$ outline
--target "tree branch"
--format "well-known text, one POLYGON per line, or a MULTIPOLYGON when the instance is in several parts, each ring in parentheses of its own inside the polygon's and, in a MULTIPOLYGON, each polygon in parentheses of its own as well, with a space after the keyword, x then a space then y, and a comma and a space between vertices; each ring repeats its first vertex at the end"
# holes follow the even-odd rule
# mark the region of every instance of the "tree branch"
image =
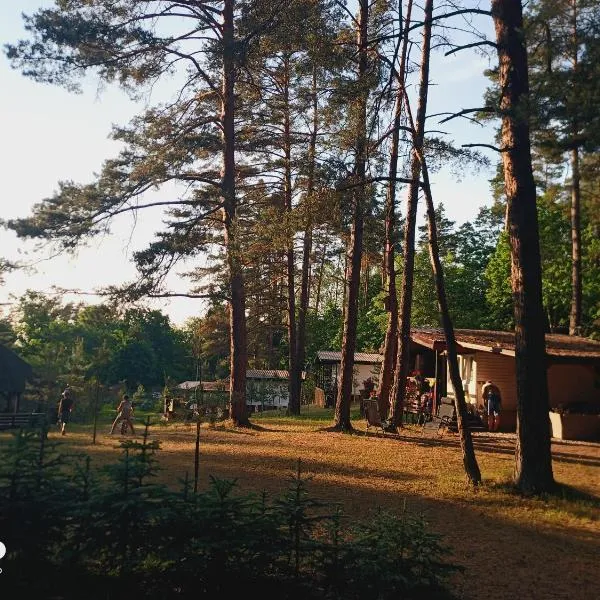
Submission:
POLYGON ((478 143, 472 143, 468 144, 462 144, 461 147, 482 147, 490 149, 500 153, 508 152, 510 150, 507 148, 499 148, 490 144, 478 143))
MULTIPOLYGON (((455 118, 463 116, 469 114, 479 112, 495 113, 498 112, 496 108, 492 107, 480 107, 478 108, 464 109, 456 113, 451 113, 450 116, 440 121, 440 124, 447 122, 455 118)), ((438 113, 438 115, 445 114, 449 114, 447 113, 438 113)))
POLYGON ((487 40, 483 40, 481 41, 455 47, 451 50, 445 53, 445 57, 465 49, 487 45, 492 47, 496 50, 498 48, 497 44, 491 41, 487 40))

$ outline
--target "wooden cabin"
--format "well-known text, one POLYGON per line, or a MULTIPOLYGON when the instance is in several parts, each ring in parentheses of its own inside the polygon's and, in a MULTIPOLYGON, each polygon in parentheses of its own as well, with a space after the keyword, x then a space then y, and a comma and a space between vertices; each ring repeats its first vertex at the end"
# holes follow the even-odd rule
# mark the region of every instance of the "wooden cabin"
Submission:
MULTIPOLYGON (((482 385, 487 380, 493 381, 500 389, 502 396, 501 429, 507 431, 515 431, 517 406, 514 333, 482 330, 455 330, 458 347, 460 372, 467 403, 474 412, 483 408, 482 385)), ((600 342, 586 338, 546 333, 547 373, 550 409, 557 412, 600 411, 600 342)), ((416 329, 410 334, 416 353, 423 355, 445 356, 445 339, 442 331, 435 329, 416 329)), ((447 374, 438 376, 443 395, 454 396, 453 386, 447 384, 447 374)), ((444 371, 448 370, 444 359, 444 371)))
MULTIPOLYGON (((334 405, 340 378, 341 352, 337 351, 318 351, 315 363, 316 384, 315 403, 329 407, 334 405)), ((357 352, 355 356, 353 376, 353 397, 358 398, 366 380, 370 378, 377 386, 383 356, 380 354, 357 352)))
POLYGON ((8 413, 15 413, 19 412, 21 396, 25 389, 27 380, 32 378, 32 369, 30 365, 18 356, 15 352, 0 344, 0 393, 5 400, 4 405, 1 410, 8 413))

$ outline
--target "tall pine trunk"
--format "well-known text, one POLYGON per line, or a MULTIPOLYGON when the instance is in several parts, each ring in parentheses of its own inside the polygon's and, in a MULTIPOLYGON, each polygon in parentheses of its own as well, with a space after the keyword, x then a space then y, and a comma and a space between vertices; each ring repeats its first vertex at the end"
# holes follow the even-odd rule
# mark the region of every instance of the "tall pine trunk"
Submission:
POLYGON ((235 77, 234 0, 224 0, 222 32, 223 38, 223 65, 221 111, 223 154, 223 162, 221 176, 221 185, 223 204, 222 215, 230 291, 230 417, 235 425, 248 425, 246 401, 247 338, 245 305, 245 296, 238 225, 236 189, 235 184, 235 77))
POLYGON ((541 266, 535 185, 532 171, 527 106, 529 92, 526 49, 523 37, 522 7, 520 0, 491 0, 499 58, 499 83, 502 94, 500 107, 502 114, 501 140, 507 205, 507 221, 511 252, 511 283, 514 302, 517 399, 517 438, 514 479, 516 486, 524 493, 540 493, 550 490, 554 485, 551 457, 548 395, 541 276, 541 266))
POLYGON ((319 118, 317 88, 317 65, 313 66, 311 94, 312 112, 313 123, 310 135, 308 153, 308 177, 305 202, 307 206, 303 244, 300 301, 297 324, 297 359, 295 376, 297 389, 301 390, 303 369, 306 358, 306 319, 309 307, 310 289, 310 261, 312 250, 312 202, 315 186, 316 146, 319 118))
POLYGON ((284 204, 285 212, 288 217, 288 230, 287 234, 288 244, 286 251, 287 275, 287 307, 289 380, 289 400, 288 409, 290 413, 296 415, 300 415, 300 390, 297 372, 298 359, 297 355, 295 285, 294 235, 291 225, 292 203, 291 141, 290 90, 290 58, 287 54, 284 58, 283 89, 283 112, 284 120, 283 124, 284 142, 284 204))
POLYGON ((571 275, 572 293, 569 327, 569 335, 581 335, 582 285, 581 260, 581 196, 580 181, 579 152, 578 148, 572 148, 571 153, 572 185, 570 214, 571 212, 572 271, 571 275))
POLYGON ((420 182, 421 165, 417 149, 423 146, 429 79, 429 66, 432 24, 433 0, 427 0, 425 4, 422 54, 419 95, 414 137, 414 146, 411 158, 411 182, 409 186, 404 233, 404 265, 400 305, 399 322, 398 344, 391 399, 391 406, 390 423, 395 428, 401 426, 407 375, 408 377, 412 303, 414 274, 416 217, 420 182))
MULTIPOLYGON (((571 274, 572 293, 569 326, 569 335, 580 335, 581 329, 582 289, 581 258, 581 226, 580 203, 581 196, 579 154, 579 148, 575 144, 571 152, 572 187, 571 196, 571 239, 572 243, 571 274)), ((573 0, 572 9, 573 72, 576 76, 579 67, 578 54, 579 42, 577 28, 578 13, 577 8, 577 0, 573 0)), ((578 130, 577 123, 573 122, 573 143, 577 144, 578 130)))
POLYGON ((397 84, 398 88, 395 103, 389 167, 389 182, 386 196, 385 213, 384 279, 387 283, 387 305, 388 319, 384 341, 383 361, 379 384, 378 395, 379 410, 382 417, 387 416, 390 403, 390 393, 392 385, 397 351, 398 335, 398 306, 395 263, 395 247, 397 235, 396 204, 396 183, 399 148, 400 127, 404 100, 405 68, 412 8, 412 0, 408 1, 406 20, 402 24, 402 15, 400 15, 400 23, 403 28, 402 46, 397 84))
POLYGON ((346 431, 352 430, 350 414, 358 316, 358 305, 363 236, 365 201, 366 190, 365 185, 367 140, 366 139, 366 121, 368 90, 366 79, 368 68, 368 39, 367 35, 370 0, 359 0, 359 11, 357 36, 358 66, 357 81, 359 86, 354 104, 354 121, 356 129, 355 149, 356 153, 354 174, 353 203, 353 218, 348 246, 346 277, 347 283, 341 365, 340 364, 341 377, 336 402, 334 427, 339 430, 346 431))

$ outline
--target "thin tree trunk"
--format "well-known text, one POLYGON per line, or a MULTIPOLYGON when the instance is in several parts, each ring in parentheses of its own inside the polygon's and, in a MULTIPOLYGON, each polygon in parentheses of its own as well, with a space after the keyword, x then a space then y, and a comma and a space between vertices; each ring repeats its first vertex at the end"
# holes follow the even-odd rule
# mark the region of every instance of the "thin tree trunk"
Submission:
POLYGON ((529 129, 527 115, 528 81, 527 58, 522 31, 522 8, 520 0, 492 0, 492 11, 495 27, 499 60, 499 83, 502 94, 500 108, 502 112, 502 143, 508 226, 511 254, 511 282, 514 301, 517 399, 517 438, 514 479, 516 486, 524 493, 540 493, 550 490, 554 484, 551 459, 548 392, 545 349, 544 316, 542 302, 541 266, 535 185, 532 172, 529 129))
MULTIPOLYGON (((289 378, 289 398, 288 411, 294 415, 300 415, 300 391, 298 373, 297 338, 296 319, 294 237, 291 228, 291 219, 289 219, 288 244, 286 251, 287 273, 287 314, 289 378)), ((284 209, 287 216, 291 217, 292 207, 291 143, 291 124, 289 91, 290 71, 290 58, 287 54, 284 58, 283 89, 283 102, 284 120, 283 124, 284 142, 284 209)))
MULTIPOLYGON (((571 271, 572 293, 569 327, 569 335, 580 335, 581 331, 582 280, 581 271, 581 227, 580 204, 581 195, 580 180, 579 149, 575 146, 571 151, 572 186, 571 199, 571 209, 572 267, 571 271)), ((577 29, 577 0, 573 0, 572 5, 573 10, 572 19, 573 59, 573 70, 575 74, 578 70, 578 51, 579 43, 577 29)), ((578 127, 574 122, 572 134, 575 144, 578 133, 578 127)))
POLYGON ((581 263, 581 221, 580 206, 581 194, 580 183, 579 152, 578 148, 573 148, 571 152, 572 182, 571 205, 571 227, 572 249, 572 294, 569 327, 569 335, 581 335, 581 330, 582 284, 581 263))
POLYGON ((236 426, 249 424, 246 404, 247 334, 245 308, 245 295, 242 269, 240 244, 238 232, 237 205, 235 182, 235 124, 234 120, 235 98, 235 75, 234 4, 234 0, 225 0, 223 12, 223 67, 221 121, 222 125, 223 161, 221 176, 221 184, 223 204, 222 216, 231 296, 230 306, 230 417, 236 426))
POLYGON ((317 281, 317 288, 315 298, 315 314, 319 314, 320 299, 322 286, 322 282, 324 269, 326 254, 326 245, 324 242, 319 269, 319 273, 317 281))
POLYGON ((306 358, 306 318, 309 306, 310 262, 312 247, 312 197, 314 193, 315 181, 316 147, 319 120, 317 86, 317 66, 313 65, 311 97, 313 121, 308 150, 308 177, 305 202, 307 206, 305 228, 303 243, 303 250, 301 284, 300 301, 297 324, 297 361, 295 374, 298 390, 301 390, 302 380, 302 372, 306 358))
POLYGON ((356 142, 356 154, 354 175, 356 186, 353 190, 353 219, 348 247, 347 282, 347 295, 342 346, 341 368, 341 376, 336 403, 334 428, 343 431, 351 431, 350 410, 352 395, 354 361, 358 316, 358 306, 362 249, 366 190, 364 185, 366 170, 366 118, 368 90, 365 80, 368 68, 368 24, 370 0, 359 0, 359 12, 357 38, 358 58, 358 75, 357 80, 361 88, 357 93, 355 104, 356 142))
POLYGON ((402 25, 402 16, 399 21, 403 27, 403 35, 399 71, 397 79, 398 88, 395 104, 389 168, 389 183, 386 198, 385 215, 384 279, 387 283, 387 305, 388 319, 384 343, 382 368, 380 376, 378 395, 379 410, 382 417, 386 417, 390 406, 390 394, 393 378, 398 341, 398 304, 396 282, 395 257, 395 247, 397 235, 397 226, 395 209, 396 199, 396 183, 399 148, 399 138, 404 96, 405 72, 408 38, 412 8, 412 0, 408 1, 406 19, 402 25))
POLYGON ((394 428, 401 426, 409 358, 411 318, 414 272, 415 248, 415 232, 421 165, 416 148, 423 147, 424 130, 426 114, 429 77, 429 63, 431 39, 433 0, 427 0, 425 4, 422 54, 419 96, 415 129, 414 146, 411 158, 411 177, 412 181, 409 186, 404 233, 404 264, 398 330, 398 344, 391 398, 390 424, 394 428))
POLYGON ((422 147, 419 151, 422 162, 423 188, 427 206, 427 210, 430 259, 435 280, 438 305, 445 336, 448 359, 449 374, 455 393, 455 407, 457 418, 457 423, 465 472, 470 483, 475 486, 481 483, 481 474, 476 458, 471 433, 467 423, 467 409, 462 381, 459 370, 454 329, 449 310, 445 288, 445 282, 442 264, 440 260, 437 227, 435 216, 435 209, 433 201, 427 166, 422 147))

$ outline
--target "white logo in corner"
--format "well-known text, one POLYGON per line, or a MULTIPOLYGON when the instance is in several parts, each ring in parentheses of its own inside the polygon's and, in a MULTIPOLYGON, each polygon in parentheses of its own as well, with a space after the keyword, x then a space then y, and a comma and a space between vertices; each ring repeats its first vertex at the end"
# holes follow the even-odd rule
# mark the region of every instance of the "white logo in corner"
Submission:
POLYGON ((6 552, 6 545, 5 547, 4 543, 0 542, 0 559, 1 559, 5 556, 6 552))

